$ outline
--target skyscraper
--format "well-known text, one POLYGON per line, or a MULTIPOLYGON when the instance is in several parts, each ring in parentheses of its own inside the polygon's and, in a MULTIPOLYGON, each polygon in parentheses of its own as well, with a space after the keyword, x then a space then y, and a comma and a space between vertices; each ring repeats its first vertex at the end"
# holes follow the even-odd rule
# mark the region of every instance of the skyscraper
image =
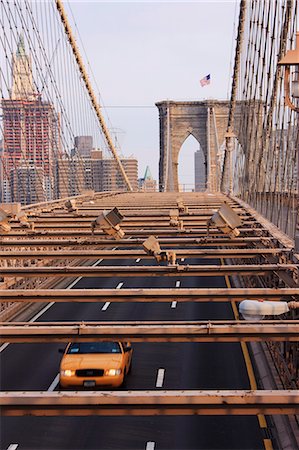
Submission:
POLYGON ((58 153, 60 145, 59 118, 52 104, 42 101, 41 96, 33 84, 31 57, 26 54, 24 40, 21 34, 18 44, 16 53, 12 59, 12 87, 9 100, 4 98, 1 102, 3 117, 3 148, 1 156, 2 186, 2 201, 21 201, 25 203, 49 200, 54 197, 54 156, 58 153))
POLYGON ((195 181, 195 192, 201 192, 205 191, 207 186, 206 185, 207 180, 206 173, 206 163, 204 155, 202 149, 198 149, 194 154, 194 159, 195 181))
MULTIPOLYGON (((91 168, 92 172, 92 186, 95 191, 126 191, 127 188, 122 175, 114 158, 102 158, 101 152, 92 152, 91 168)), ((137 191, 138 187, 138 162, 136 158, 131 157, 129 158, 121 158, 121 162, 123 166, 132 187, 133 191, 137 191)))
POLYGON ((93 140, 92 136, 76 136, 75 139, 75 153, 82 157, 90 157, 91 153, 93 149, 93 140))

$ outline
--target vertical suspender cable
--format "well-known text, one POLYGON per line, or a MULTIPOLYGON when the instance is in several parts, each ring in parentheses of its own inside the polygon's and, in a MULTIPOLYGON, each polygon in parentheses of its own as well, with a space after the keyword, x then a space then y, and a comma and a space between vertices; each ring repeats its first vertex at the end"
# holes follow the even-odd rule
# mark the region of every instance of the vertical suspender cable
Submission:
POLYGON ((207 109, 207 121, 206 125, 207 133, 207 189, 209 192, 213 192, 212 178, 211 175, 211 165, 210 140, 210 105, 207 109))
POLYGON ((232 159, 233 141, 234 117, 236 106, 236 99, 238 84, 238 80, 240 65, 242 43, 243 41, 244 28, 246 8, 246 0, 241 0, 240 7, 239 20, 237 40, 234 66, 232 86, 227 129, 226 138, 226 144, 224 158, 222 177, 221 184, 221 191, 231 192, 233 183, 232 176, 232 159))
POLYGON ((131 185, 117 152, 104 120, 101 110, 94 93, 90 82, 82 59, 77 45, 72 33, 72 31, 69 23, 61 0, 55 0, 57 9, 61 18, 64 28, 80 71, 82 78, 84 82, 89 95, 90 99, 100 123, 100 125, 104 135, 109 148, 113 155, 127 187, 129 191, 133 191, 131 185))
POLYGON ((167 102, 167 135, 166 154, 166 161, 165 176, 164 187, 164 191, 169 191, 168 186, 169 172, 168 174, 169 168, 169 163, 170 143, 170 119, 169 102, 167 102))

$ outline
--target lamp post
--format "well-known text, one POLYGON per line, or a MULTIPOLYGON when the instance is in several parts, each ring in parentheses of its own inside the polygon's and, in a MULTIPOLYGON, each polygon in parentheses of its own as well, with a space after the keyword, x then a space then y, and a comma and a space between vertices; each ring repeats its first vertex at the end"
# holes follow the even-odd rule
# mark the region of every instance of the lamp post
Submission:
MULTIPOLYGON (((299 45, 299 31, 296 34, 296 45, 294 50, 289 50, 286 54, 278 63, 279 66, 285 67, 284 87, 285 95, 285 105, 295 112, 299 113, 299 45), (294 105, 294 101, 296 102, 294 105)), ((299 220, 298 201, 297 204, 297 216, 295 234, 295 252, 299 254, 299 220)), ((299 175, 299 158, 297 154, 297 165, 298 163, 297 176, 299 175)), ((297 151, 298 153, 299 139, 297 134, 297 151)), ((299 191, 299 185, 297 187, 297 191, 299 191)), ((299 177, 298 176, 298 183, 299 183, 299 177)))

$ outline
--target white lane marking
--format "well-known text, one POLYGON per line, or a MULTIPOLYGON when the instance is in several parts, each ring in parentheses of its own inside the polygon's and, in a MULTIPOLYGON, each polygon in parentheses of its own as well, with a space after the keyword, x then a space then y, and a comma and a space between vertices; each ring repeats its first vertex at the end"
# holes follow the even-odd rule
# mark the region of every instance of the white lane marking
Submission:
MULTIPOLYGON (((177 301, 172 301, 171 306, 171 308, 176 308, 177 306, 177 301)), ((181 281, 179 280, 176 281, 176 286, 174 287, 178 288, 180 287, 181 281)))
POLYGON ((161 387, 163 386, 165 371, 165 369, 161 368, 159 369, 158 370, 156 383, 156 387, 161 387))
MULTIPOLYGON (((74 285, 76 285, 83 277, 81 276, 77 278, 65 289, 72 289, 74 285)), ((97 261, 90 267, 94 267, 101 263, 104 260, 102 259, 101 259, 97 261)))
POLYGON ((83 277, 81 276, 79 277, 72 282, 66 289, 72 289, 74 285, 78 283, 83 277))
POLYGON ((102 311, 106 311, 109 306, 111 302, 105 302, 105 303, 101 309, 102 311))
POLYGON ((112 247, 112 251, 116 250, 117 248, 118 247, 114 247, 113 249, 112 247))
MULTIPOLYGON (((111 302, 105 302, 105 303, 102 308, 101 310, 103 311, 107 310, 107 309, 109 306, 111 302)), ((122 287, 124 283, 122 282, 121 282, 117 285, 116 289, 121 289, 121 287, 122 287)))
MULTIPOLYGON (((54 391, 59 382, 59 373, 58 373, 52 382, 48 389, 49 392, 54 391)), ((31 322, 35 320, 54 304, 54 302, 50 303, 52 304, 49 304, 32 319, 29 321, 31 322)), ((82 277, 79 277, 71 283, 67 288, 67 289, 71 289, 76 283, 82 279, 82 277)), ((99 264, 104 260, 102 259, 101 259, 97 261, 92 265, 93 267, 99 264)), ((107 308, 109 306, 108 304, 107 308)))
POLYGON ((30 323, 35 321, 45 312, 56 303, 54 302, 52 302, 47 305, 38 313, 31 319, 29 321, 30 323))
MULTIPOLYGON (((59 382, 59 373, 58 373, 52 382, 48 389, 49 392, 54 391, 57 386, 59 382)), ((53 301, 52 304, 46 305, 48 306, 30 321, 33 321, 45 312, 46 308, 47 309, 55 303, 53 301)), ((82 277, 79 277, 67 287, 67 289, 71 289, 76 283, 82 279, 82 277)), ((95 266, 99 264, 104 260, 102 259, 101 259, 97 261, 91 266, 95 266)), ((109 303, 105 309, 109 306, 110 302, 106 302, 109 303)), ((102 309, 103 309, 106 304, 105 304, 102 309)))
POLYGON ((58 373, 51 384, 47 390, 48 391, 52 392, 55 389, 59 382, 59 373, 58 373))
POLYGON ((0 353, 4 350, 6 349, 9 344, 10 343, 4 343, 6 344, 2 344, 0 347, 0 353))
MULTIPOLYGON (((31 323, 35 321, 51 307, 56 303, 54 302, 50 302, 38 313, 31 319, 28 321, 31 323)), ((70 289, 83 278, 81 277, 79 277, 75 279, 66 289, 70 289)), ((0 346, 0 353, 8 347, 9 343, 5 343, 0 346)), ((91 266, 93 267, 99 264, 104 260, 102 259, 101 259, 97 261, 91 266)))
POLYGON ((185 258, 181 258, 181 262, 184 262, 185 260, 185 258))
POLYGON ((146 444, 145 450, 154 450, 155 448, 155 442, 152 441, 148 441, 146 444))
POLYGON ((8 448, 6 449, 9 450, 16 450, 18 448, 19 444, 10 444, 8 448))
MULTIPOLYGON (((31 323, 35 321, 43 314, 55 304, 55 302, 50 302, 52 303, 49 303, 38 313, 31 319, 28 321, 31 323)), ((9 343, 5 343, 0 346, 0 353, 8 347, 9 343)))
POLYGON ((136 261, 136 263, 139 263, 141 259, 139 258, 137 258, 136 261))

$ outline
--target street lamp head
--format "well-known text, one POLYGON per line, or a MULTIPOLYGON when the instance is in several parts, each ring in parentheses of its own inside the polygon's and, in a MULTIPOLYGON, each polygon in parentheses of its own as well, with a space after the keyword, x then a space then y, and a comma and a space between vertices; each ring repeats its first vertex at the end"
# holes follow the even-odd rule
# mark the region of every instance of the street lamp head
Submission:
POLYGON ((285 104, 297 112, 299 112, 299 108, 294 105, 291 101, 290 97, 290 93, 293 98, 298 99, 299 97, 299 31, 296 34, 296 45, 294 50, 289 50, 286 54, 278 63, 279 66, 285 66, 285 104), (291 67, 295 68, 294 73, 294 78, 290 82, 290 75, 291 67))
POLYGON ((294 50, 291 50, 287 51, 286 55, 278 62, 278 65, 287 66, 299 66, 299 32, 296 32, 296 45, 294 50))
POLYGON ((239 312, 241 313, 245 320, 256 321, 262 320, 266 316, 274 316, 279 315, 285 313, 289 311, 289 307, 287 302, 282 302, 280 301, 276 302, 259 300, 261 301, 249 300, 245 300, 240 303, 239 308, 239 312))

